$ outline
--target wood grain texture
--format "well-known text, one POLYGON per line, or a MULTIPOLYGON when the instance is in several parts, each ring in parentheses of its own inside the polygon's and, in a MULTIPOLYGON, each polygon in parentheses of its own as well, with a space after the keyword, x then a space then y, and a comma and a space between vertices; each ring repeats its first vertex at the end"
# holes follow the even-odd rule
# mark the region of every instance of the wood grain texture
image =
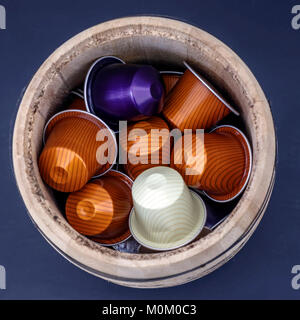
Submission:
POLYGON ((101 121, 87 113, 80 111, 70 111, 72 110, 59 113, 51 119, 46 128, 45 133, 45 138, 46 144, 39 158, 39 167, 41 175, 44 180, 48 185, 57 190, 63 192, 71 192, 79 190, 96 174, 104 173, 110 169, 116 157, 116 150, 115 139, 110 140, 115 142, 110 147, 112 151, 110 160, 103 165, 97 162, 96 156, 97 150, 106 141, 97 141, 96 137, 99 131, 108 128, 101 121))
POLYGON ((79 34, 57 49, 44 63, 33 78, 26 91, 20 106, 15 125, 13 141, 13 157, 15 174, 19 189, 30 215, 36 226, 51 245, 68 260, 86 271, 104 279, 121 285, 140 288, 153 288, 174 286, 200 278, 220 267, 240 250, 252 235, 262 218, 270 198, 274 183, 276 151, 276 140, 272 116, 268 103, 262 90, 252 73, 236 54, 220 41, 204 31, 182 22, 164 18, 143 16, 114 20, 98 25, 79 34), (174 69, 182 69, 182 61, 186 60, 198 69, 213 83, 228 94, 239 108, 253 149, 253 168, 248 185, 237 206, 226 220, 215 230, 202 239, 170 252, 134 255, 117 252, 101 246, 79 234, 69 225, 58 208, 52 193, 43 182, 40 177, 37 161, 42 145, 42 133, 46 120, 57 111, 69 89, 79 86, 84 81, 84 75, 93 61, 98 57, 113 54, 121 57, 128 62, 158 64, 174 69))
POLYGON ((190 70, 187 70, 177 83, 167 98, 164 106, 163 113, 164 117, 172 128, 179 128, 182 132, 185 129, 208 129, 217 123, 230 113, 230 110, 197 78, 195 76, 190 70))
POLYGON ((67 219, 73 228, 82 234, 89 236, 93 236, 93 239, 104 244, 115 244, 121 241, 122 238, 127 239, 130 235, 128 224, 128 217, 133 205, 132 202, 130 180, 125 178, 121 173, 112 175, 108 174, 87 184, 79 191, 70 194, 66 203, 66 215, 67 219))
POLYGON ((225 202, 233 200, 245 188, 249 177, 252 164, 251 161, 252 157, 250 147, 244 135, 236 128, 229 126, 220 126, 211 133, 205 134, 203 140, 199 139, 199 150, 204 151, 196 153, 196 135, 192 133, 192 139, 188 139, 182 148, 182 140, 179 140, 174 147, 171 166, 179 172, 183 176, 185 183, 190 186, 206 192, 209 197, 216 201, 225 202), (187 173, 187 169, 191 171, 187 173))

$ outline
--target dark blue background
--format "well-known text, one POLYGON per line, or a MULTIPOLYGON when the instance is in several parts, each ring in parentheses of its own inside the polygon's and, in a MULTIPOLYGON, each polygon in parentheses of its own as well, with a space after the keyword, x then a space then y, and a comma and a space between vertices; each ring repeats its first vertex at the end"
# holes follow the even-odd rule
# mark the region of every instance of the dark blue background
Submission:
POLYGON ((92 0, 77 1, 66 0, 37 1, 33 0, 0 0, 0 4, 5 5, 7 12, 7 30, 0 30, 0 174, 1 180, 0 189, 0 265, 5 265, 7 272, 7 291, 0 291, 0 299, 174 299, 271 299, 300 298, 300 291, 294 291, 291 287, 291 267, 300 263, 300 243, 299 239, 300 221, 300 166, 300 136, 299 123, 300 93, 299 82, 300 60, 300 32, 291 28, 291 10, 293 5, 300 4, 300 1, 225 0, 179 0, 175 1, 157 0, 110 0, 106 1, 92 0), (31 223, 15 184, 11 163, 11 136, 19 98, 22 91, 43 61, 60 45, 75 34, 91 26, 113 18, 141 14, 165 15, 189 22, 209 32, 227 44, 246 62, 257 78, 271 102, 279 139, 279 159, 277 179, 273 195, 266 214, 254 235, 240 253, 223 267, 203 279, 175 288, 148 290, 130 289, 111 284, 85 273, 68 262, 48 245, 31 223))

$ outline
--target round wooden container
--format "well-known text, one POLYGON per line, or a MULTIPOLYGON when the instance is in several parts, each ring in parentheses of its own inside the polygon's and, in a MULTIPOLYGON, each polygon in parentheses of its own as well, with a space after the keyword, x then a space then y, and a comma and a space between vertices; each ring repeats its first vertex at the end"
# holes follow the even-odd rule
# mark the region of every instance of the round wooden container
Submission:
POLYGON ((255 230, 261 219, 269 201, 274 182, 276 155, 276 140, 271 112, 263 92, 252 73, 236 54, 224 44, 209 34, 191 25, 174 20, 156 17, 129 17, 100 24, 81 33, 68 41, 55 51, 44 63, 33 78, 26 91, 20 106, 15 125, 13 144, 13 158, 16 180, 32 221, 49 243, 67 259, 84 270, 109 281, 126 286, 144 288, 166 287, 182 284, 204 276, 221 266, 240 250, 255 230), (81 85, 92 62, 103 55, 119 56, 127 62, 150 63, 163 69, 183 70, 184 59, 202 73, 224 93, 228 95, 241 113, 253 151, 253 169, 248 186, 238 204, 227 219, 214 231, 203 238, 184 247, 168 252, 152 254, 126 254, 103 247, 79 234, 69 225, 59 210, 53 193, 43 182, 39 173, 37 160, 42 147, 42 136, 43 128, 49 117, 59 110, 63 99, 71 89, 81 85))

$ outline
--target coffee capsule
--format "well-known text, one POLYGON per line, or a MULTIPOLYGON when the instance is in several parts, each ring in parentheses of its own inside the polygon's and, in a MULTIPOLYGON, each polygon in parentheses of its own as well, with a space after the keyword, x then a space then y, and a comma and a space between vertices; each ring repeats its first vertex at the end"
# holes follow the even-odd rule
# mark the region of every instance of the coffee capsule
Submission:
POLYGON ((225 117, 232 112, 237 115, 239 114, 217 91, 210 83, 201 76, 185 62, 184 63, 187 69, 181 77, 167 98, 163 110, 163 114, 171 128, 177 128, 181 130, 188 129, 196 130, 197 129, 208 129, 215 125, 225 117))
POLYGON ((170 160, 170 152, 171 148, 170 141, 170 134, 168 125, 164 120, 156 116, 134 123, 128 124, 127 131, 121 130, 120 135, 120 156, 124 154, 127 163, 123 165, 124 170, 128 176, 135 180, 139 174, 148 169, 157 166, 169 166, 170 160))
POLYGON ((110 57, 102 57, 93 64, 88 73, 85 83, 85 97, 88 110, 98 116, 105 121, 115 130, 118 126, 118 120, 135 121, 161 112, 163 104, 164 90, 160 75, 156 69, 149 65, 126 64, 119 58, 108 56, 110 57))
POLYGON ((132 202, 131 191, 132 181, 125 175, 119 172, 112 170, 105 175, 90 182, 80 190, 69 195, 66 204, 66 216, 68 221, 75 230, 84 235, 90 236, 92 240, 106 246, 116 245, 128 239, 131 235, 128 224, 129 215, 132 208, 132 202))
POLYGON ((51 118, 45 126, 44 135, 44 139, 45 145, 39 159, 39 167, 42 178, 48 185, 56 190, 63 192, 71 192, 79 190, 94 176, 102 175, 109 171, 116 161, 117 153, 117 143, 114 134, 103 121, 90 113, 78 110, 68 110, 57 114, 51 118))
POLYGON ((182 75, 183 75, 183 72, 171 71, 161 71, 160 73, 162 77, 163 82, 165 89, 165 95, 167 96, 171 91, 177 83, 182 75))
POLYGON ((178 172, 168 167, 155 167, 141 173, 134 182, 132 190, 132 194, 134 207, 132 210, 129 221, 130 229, 133 236, 139 243, 148 248, 159 251, 171 250, 187 244, 194 240, 200 233, 205 225, 206 217, 206 210, 204 202, 198 194, 190 190, 186 185, 178 172))
POLYGON ((185 135, 185 142, 182 137, 175 143, 171 158, 171 167, 175 169, 181 174, 184 179, 185 183, 189 186, 203 191, 206 196, 215 201, 220 202, 226 202, 231 201, 240 195, 247 185, 251 173, 252 163, 252 155, 250 145, 244 134, 238 129, 229 125, 225 125, 213 129, 210 133, 204 134, 204 139, 198 139, 195 133, 190 134, 190 140, 185 135))

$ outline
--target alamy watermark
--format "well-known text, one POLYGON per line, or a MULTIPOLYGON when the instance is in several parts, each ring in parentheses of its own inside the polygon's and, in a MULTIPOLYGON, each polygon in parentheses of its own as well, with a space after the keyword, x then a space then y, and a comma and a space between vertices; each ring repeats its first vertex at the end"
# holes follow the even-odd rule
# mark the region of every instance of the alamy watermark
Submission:
POLYGON ((0 28, 1 30, 5 30, 6 28, 6 10, 4 6, 2 5, 0 5, 0 28))
POLYGON ((5 290, 6 288, 6 271, 4 266, 0 265, 0 290, 5 290))
POLYGON ((291 21, 292 28, 295 30, 299 30, 300 28, 300 5, 297 5, 293 6, 291 13, 294 15, 291 21))
POLYGON ((295 290, 299 290, 300 288, 300 265, 295 265, 294 267, 293 265, 291 272, 294 276, 292 279, 291 284, 292 288, 295 290))
MULTIPOLYGON (((176 154, 173 160, 174 164, 186 164, 185 175, 199 175, 204 169, 206 156, 204 146, 204 130, 198 129, 194 132, 190 129, 185 129, 183 133, 178 129, 151 129, 150 133, 143 129, 139 128, 134 128, 127 131, 127 121, 119 121, 119 164, 125 164, 129 163, 134 165, 139 164, 154 164, 169 165, 171 162, 171 139, 173 139, 173 154, 176 154)), ((96 158, 99 164, 104 165, 107 163, 113 164, 114 159, 113 155, 115 151, 113 138, 109 129, 101 129, 96 136, 96 141, 103 142, 96 151, 96 158)))

